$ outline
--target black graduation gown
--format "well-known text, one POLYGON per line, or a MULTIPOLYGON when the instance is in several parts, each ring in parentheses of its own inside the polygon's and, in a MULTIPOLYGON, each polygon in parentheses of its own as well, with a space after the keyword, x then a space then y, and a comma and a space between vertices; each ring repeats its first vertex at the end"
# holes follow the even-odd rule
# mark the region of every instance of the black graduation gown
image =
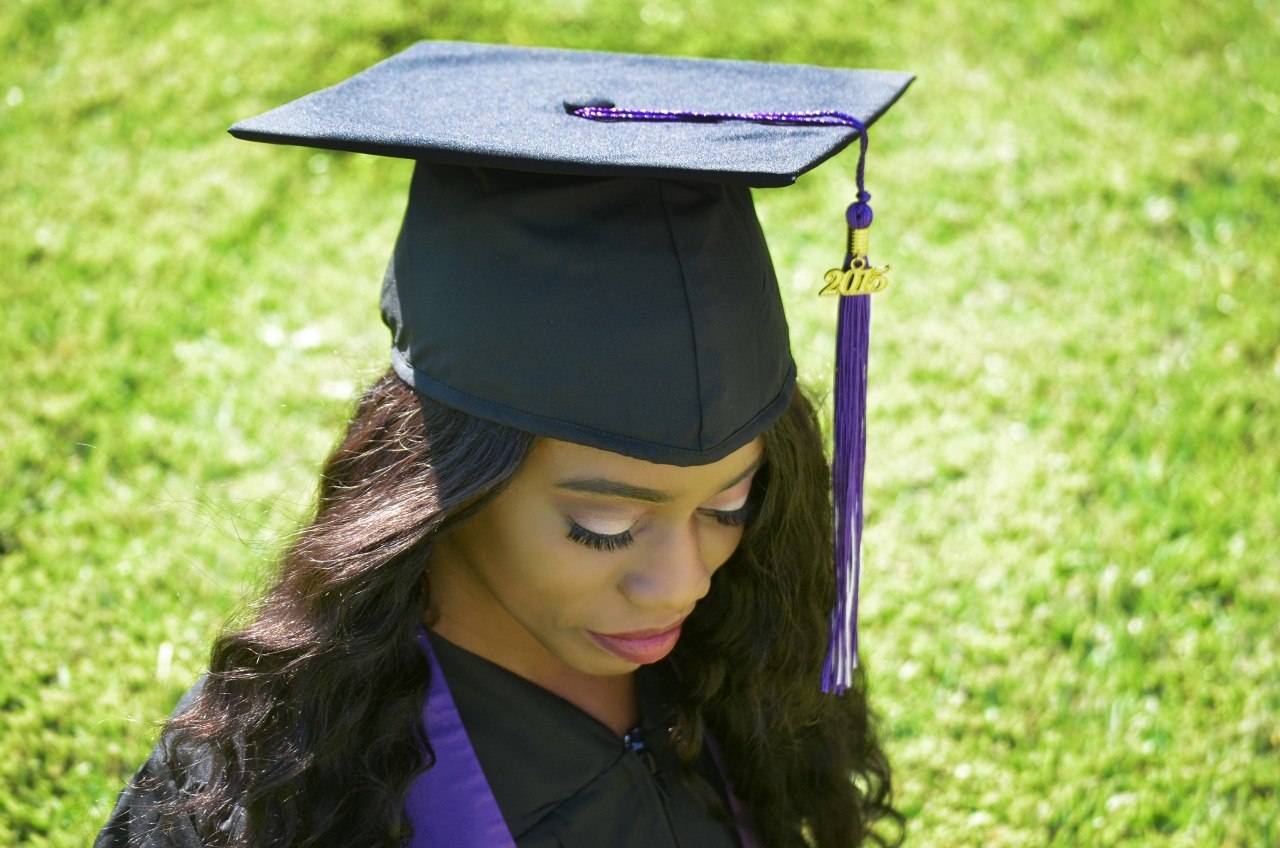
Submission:
MULTIPOLYGON (((168 832, 161 831, 155 806, 161 797, 170 797, 181 791, 176 779, 166 764, 166 741, 162 738, 150 756, 123 790, 107 823, 95 839, 94 848, 200 848, 204 845, 191 821, 183 820, 172 824, 168 832)), ((175 715, 182 713, 192 705, 202 689, 204 681, 203 676, 182 696, 174 710, 175 715)), ((193 769, 192 777, 195 783, 204 783, 208 778, 207 771, 202 774, 199 764, 201 758, 197 754, 182 760, 193 769)), ((235 815, 232 825, 243 825, 243 815, 235 815)))
MULTIPOLYGON (((611 730, 565 700, 512 673, 433 635, 430 642, 497 806, 518 848, 741 848, 735 829, 714 818, 697 791, 681 780, 669 733, 674 680, 666 663, 641 668, 637 678, 642 717, 641 726, 620 741, 611 730)), ((94 848, 200 848, 203 844, 186 821, 167 834, 158 832, 154 792, 139 785, 143 779, 156 780, 170 793, 178 789, 164 764, 160 745, 121 794, 109 821, 95 841, 94 848)), ((694 769, 705 793, 713 793, 727 810, 724 786, 706 750, 694 769)), ((180 700, 176 713, 185 709, 199 690, 200 682, 180 700)))
MULTIPOLYGON (((622 741, 611 730, 575 706, 531 682, 433 635, 430 641, 496 803, 518 848, 737 848, 740 844, 734 828, 712 818, 697 791, 682 781, 671 739, 675 682, 667 663, 643 667, 636 673, 643 722, 622 741)), ((722 810, 729 808, 718 772, 705 750, 694 771, 704 793, 718 798, 722 810)))

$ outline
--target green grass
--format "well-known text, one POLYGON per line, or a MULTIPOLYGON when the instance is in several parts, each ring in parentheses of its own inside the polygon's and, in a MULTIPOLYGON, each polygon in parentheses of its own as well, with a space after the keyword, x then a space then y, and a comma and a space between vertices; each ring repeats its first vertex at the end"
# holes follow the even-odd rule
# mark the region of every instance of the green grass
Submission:
MULTIPOLYGON (((916 846, 1268 846, 1280 843, 1280 562, 1280 286, 1280 5, 1276 1, 988 4, 811 1, 796 8, 763 2, 330 2, 309 17, 289 5, 18 0, 0 6, 0 377, 0 845, 86 845, 177 696, 202 668, 211 636, 247 596, 312 497, 316 468, 350 410, 352 394, 387 362, 375 298, 410 176, 406 163, 233 142, 226 125, 346 76, 422 37, 910 69, 920 81, 873 132, 868 175, 877 213, 872 252, 895 266, 896 284, 875 305, 863 648, 916 846)), ((854 164, 848 155, 759 202, 787 296, 803 379, 820 388, 831 370, 832 304, 811 294, 837 256, 854 164)))

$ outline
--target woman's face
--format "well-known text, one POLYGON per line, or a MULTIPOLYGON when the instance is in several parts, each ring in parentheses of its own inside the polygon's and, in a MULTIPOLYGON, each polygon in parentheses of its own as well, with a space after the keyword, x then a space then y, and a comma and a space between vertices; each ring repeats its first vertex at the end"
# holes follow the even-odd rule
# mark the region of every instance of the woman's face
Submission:
POLYGON ((533 679, 567 670, 594 675, 624 674, 663 657, 674 647, 682 621, 709 589, 711 578, 737 548, 749 515, 751 483, 763 457, 759 438, 716 463, 691 467, 660 465, 570 443, 540 439, 511 485, 480 514, 438 541, 429 560, 428 577, 439 616, 435 629, 458 644, 533 679))

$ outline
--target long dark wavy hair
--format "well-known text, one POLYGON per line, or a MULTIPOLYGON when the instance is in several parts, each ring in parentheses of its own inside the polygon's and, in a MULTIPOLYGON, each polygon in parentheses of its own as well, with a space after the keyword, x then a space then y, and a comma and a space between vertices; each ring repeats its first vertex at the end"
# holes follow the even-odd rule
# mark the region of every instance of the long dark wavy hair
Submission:
MULTIPOLYGON (((463 414, 420 396, 389 372, 365 393, 345 437, 324 466, 314 521, 301 530, 283 558, 278 579, 253 608, 247 626, 224 633, 214 644, 209 674, 190 707, 167 722, 159 749, 180 790, 161 798, 161 827, 193 824, 204 844, 232 846, 401 846, 409 835, 403 807, 407 790, 433 760, 420 721, 430 682, 428 664, 417 640, 418 626, 431 607, 425 564, 435 539, 480 510, 517 474, 536 437, 463 414)), ((902 817, 892 806, 889 764, 876 736, 861 671, 844 697, 822 695, 819 682, 834 591, 828 471, 813 407, 799 391, 786 414, 764 434, 764 463, 753 489, 759 508, 736 553, 715 576, 711 591, 690 616, 673 657, 681 673, 677 735, 682 760, 691 765, 710 731, 721 751, 729 782, 748 811, 761 845, 831 848, 901 842, 902 817)))

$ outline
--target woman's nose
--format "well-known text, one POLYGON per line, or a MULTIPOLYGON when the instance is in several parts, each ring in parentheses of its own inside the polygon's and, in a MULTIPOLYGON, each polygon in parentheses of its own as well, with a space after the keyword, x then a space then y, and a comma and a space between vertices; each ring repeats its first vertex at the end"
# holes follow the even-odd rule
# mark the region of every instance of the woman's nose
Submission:
POLYGON ((672 530, 655 543, 644 564, 626 575, 621 588, 628 601, 636 607, 671 614, 686 612, 709 591, 713 568, 709 567, 702 551, 696 522, 691 521, 688 526, 672 530))

